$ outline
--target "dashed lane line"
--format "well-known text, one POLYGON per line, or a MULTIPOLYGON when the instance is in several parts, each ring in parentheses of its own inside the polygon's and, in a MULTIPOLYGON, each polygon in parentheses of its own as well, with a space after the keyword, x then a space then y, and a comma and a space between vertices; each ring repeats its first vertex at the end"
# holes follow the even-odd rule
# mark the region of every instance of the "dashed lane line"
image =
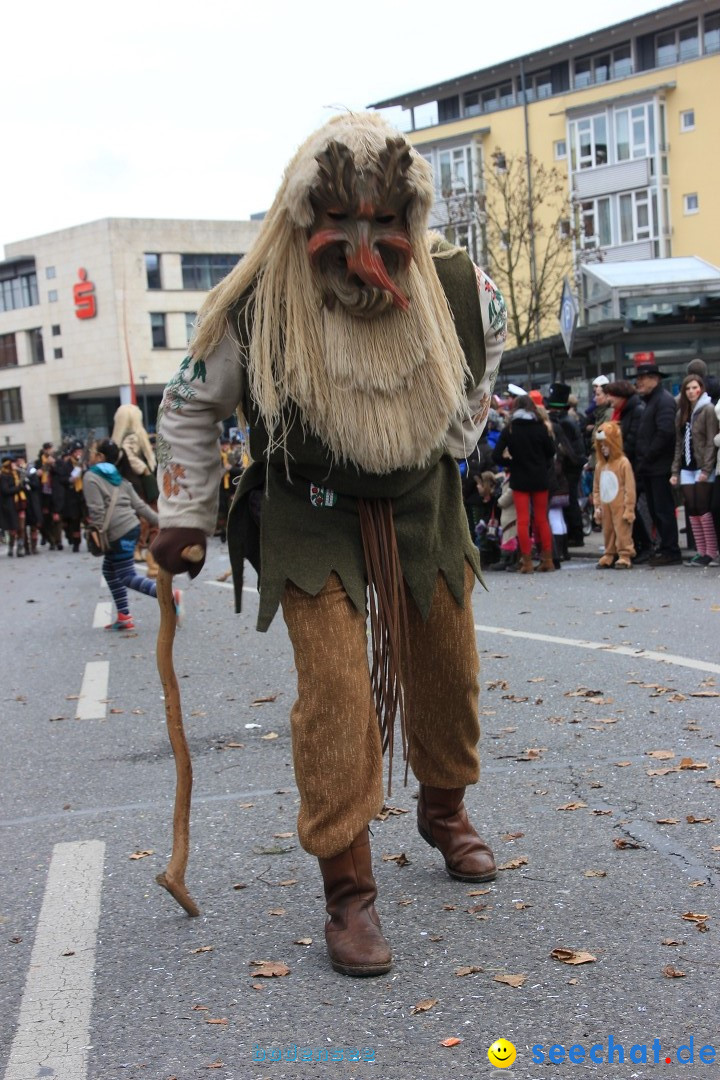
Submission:
POLYGON ((582 639, 575 639, 485 625, 475 624, 475 630, 480 633, 519 638, 584 649, 626 656, 636 659, 653 661, 665 664, 685 667, 696 670, 720 674, 720 665, 675 654, 661 652, 582 639))
POLYGON ((76 719, 82 720, 89 719, 105 719, 107 714, 107 701, 109 678, 109 661, 91 661, 86 663, 84 676, 79 696, 76 713, 76 719))
POLYGON ((51 1077, 55 1080, 86 1080, 90 1039, 90 1022, 94 988, 94 969, 105 846, 100 840, 58 844, 54 847, 19 1014, 18 1025, 5 1073, 5 1080, 26 1080, 30 1077, 51 1077))
POLYGON ((92 628, 104 628, 108 623, 112 621, 112 602, 99 602, 96 606, 93 621, 92 628))

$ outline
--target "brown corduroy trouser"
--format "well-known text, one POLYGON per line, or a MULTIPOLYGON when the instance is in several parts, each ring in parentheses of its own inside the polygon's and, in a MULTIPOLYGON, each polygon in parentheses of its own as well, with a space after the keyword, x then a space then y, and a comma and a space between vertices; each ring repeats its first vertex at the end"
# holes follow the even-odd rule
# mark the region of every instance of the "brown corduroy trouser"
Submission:
MULTIPOLYGON (((381 741, 371 688, 365 615, 355 609, 335 573, 315 598, 288 582, 281 604, 294 652, 298 681, 298 697, 290 713, 295 773, 301 799, 297 833, 304 849, 319 858, 331 858, 348 848, 352 841, 383 807, 383 787, 381 741)), ((405 710, 411 768, 418 781, 435 787, 456 788, 475 783, 479 777, 478 660, 471 602, 474 574, 466 564, 464 607, 458 605, 439 574, 430 613, 425 623, 406 588, 410 646, 406 667, 405 710)))

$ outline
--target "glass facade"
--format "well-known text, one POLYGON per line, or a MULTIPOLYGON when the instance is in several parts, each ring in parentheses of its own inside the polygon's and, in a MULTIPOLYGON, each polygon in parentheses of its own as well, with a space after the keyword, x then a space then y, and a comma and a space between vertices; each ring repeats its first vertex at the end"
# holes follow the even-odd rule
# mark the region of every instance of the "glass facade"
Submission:
POLYGON ((181 254, 183 288, 189 290, 208 291, 221 281, 237 263, 242 256, 235 254, 181 254))

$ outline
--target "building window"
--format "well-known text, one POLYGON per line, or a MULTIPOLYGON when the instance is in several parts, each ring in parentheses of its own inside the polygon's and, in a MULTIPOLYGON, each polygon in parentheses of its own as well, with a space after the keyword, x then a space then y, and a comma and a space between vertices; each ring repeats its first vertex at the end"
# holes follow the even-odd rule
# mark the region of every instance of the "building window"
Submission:
POLYGON ((582 244, 584 248, 593 248, 611 246, 612 240, 610 209, 610 201, 609 196, 593 200, 583 201, 580 206, 582 244))
POLYGON ((657 196, 655 192, 651 194, 647 188, 633 192, 620 194, 618 200, 621 244, 639 242, 657 238, 657 196))
POLYGON ((699 44, 698 25, 695 21, 684 26, 657 34, 655 39, 656 49, 656 66, 660 67, 695 58, 699 55, 699 44))
POLYGON ((0 311, 8 311, 37 305, 39 303, 36 272, 18 274, 0 281, 0 311))
POLYGON ((183 288, 189 290, 206 291, 212 288, 222 280, 237 263, 242 256, 231 254, 181 254, 183 288))
POLYGON ((681 132, 693 131, 695 127, 695 120, 694 109, 681 111, 680 116, 680 128, 681 132))
POLYGON ((162 288, 160 266, 160 256, 155 253, 145 253, 145 263, 147 282, 147 288, 150 290, 157 290, 162 288))
POLYGON ((602 83, 611 79, 625 78, 632 74, 633 69, 631 47, 629 43, 612 50, 576 60, 574 66, 574 88, 578 89, 594 84, 602 83))
POLYGON ((189 343, 195 331, 195 324, 197 316, 197 313, 193 312, 185 312, 185 324, 186 336, 189 343))
POLYGON ((58 360, 63 358, 63 349, 60 347, 54 348, 53 352, 54 356, 54 359, 58 360))
POLYGON ((440 193, 445 199, 455 194, 465 194, 473 190, 471 158, 471 146, 464 146, 438 152, 438 165, 440 184, 440 193))
POLYGON ((53 324, 51 330, 52 328, 52 336, 60 336, 61 332, 61 326, 58 324, 53 324))
POLYGON ((0 423, 15 423, 23 421, 21 394, 20 388, 10 388, 8 389, 0 390, 0 423))
POLYGON ((42 332, 40 328, 28 330, 31 359, 32 364, 41 364, 45 363, 44 348, 42 332))
POLYGON ((167 348, 166 317, 164 313, 151 313, 150 316, 151 323, 152 343, 153 348, 167 348))
POLYGON ((57 290, 48 290, 48 302, 54 303, 58 301, 58 294, 57 290))
POLYGON ((683 211, 685 215, 695 214, 699 212, 699 199, 697 193, 683 195, 683 211))
POLYGON ((46 266, 45 273, 46 279, 54 279, 56 276, 56 270, 55 266, 46 266))
POLYGON ((616 161, 622 161, 646 157, 654 155, 655 149, 654 112, 652 104, 649 103, 629 108, 615 110, 615 145, 616 161))
POLYGON ((566 140, 558 140, 554 142, 554 160, 563 160, 567 158, 567 145, 566 140))
POLYGON ((704 35, 703 39, 704 45, 704 53, 711 53, 720 51, 720 13, 705 16, 704 23, 704 35))
POLYGON ((0 368, 18 367, 18 361, 15 334, 10 334, 0 335, 0 368))
POLYGON ((607 121, 605 113, 601 113, 594 116, 571 122, 570 127, 571 149, 571 159, 573 171, 605 165, 608 161, 607 121))
POLYGON ((480 99, 480 95, 479 91, 474 91, 464 94, 464 116, 475 116, 480 114, 481 110, 480 99))

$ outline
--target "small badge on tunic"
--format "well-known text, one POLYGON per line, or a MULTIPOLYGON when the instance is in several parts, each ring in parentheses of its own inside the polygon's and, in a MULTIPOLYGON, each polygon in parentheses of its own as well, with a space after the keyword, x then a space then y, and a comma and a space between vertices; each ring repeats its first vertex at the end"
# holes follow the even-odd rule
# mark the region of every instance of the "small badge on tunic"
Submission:
POLYGON ((317 508, 330 508, 336 505, 337 499, 337 495, 332 489, 320 487, 310 482, 310 500, 313 506, 317 508))

